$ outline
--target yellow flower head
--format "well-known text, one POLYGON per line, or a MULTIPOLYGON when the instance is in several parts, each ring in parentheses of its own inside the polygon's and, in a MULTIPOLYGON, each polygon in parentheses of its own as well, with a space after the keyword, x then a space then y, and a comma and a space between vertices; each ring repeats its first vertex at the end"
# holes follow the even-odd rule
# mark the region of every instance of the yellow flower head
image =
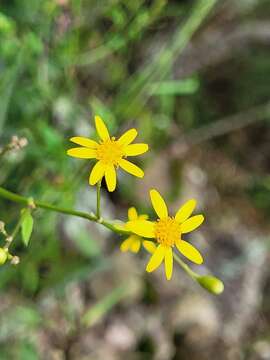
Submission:
POLYGON ((197 264, 201 264, 204 260, 198 250, 186 241, 182 240, 181 235, 193 231, 205 221, 203 215, 197 215, 190 217, 196 205, 196 201, 193 199, 186 202, 176 213, 175 217, 169 216, 167 207, 165 202, 157 190, 152 189, 150 192, 150 196, 153 207, 159 218, 155 221, 141 220, 139 219, 131 220, 126 224, 126 228, 139 236, 147 238, 153 238, 159 244, 156 249, 147 265, 146 270, 150 272, 154 271, 164 260, 166 277, 169 281, 171 277, 173 269, 173 249, 175 245, 181 253, 190 260, 197 264))
POLYGON ((133 175, 141 178, 144 176, 144 172, 139 167, 125 159, 128 156, 134 156, 142 154, 148 151, 148 144, 131 144, 137 135, 136 129, 131 129, 126 132, 117 140, 113 137, 111 137, 105 124, 99 116, 95 116, 95 126, 100 139, 99 143, 93 140, 83 137, 72 137, 69 141, 82 146, 74 148, 68 150, 67 153, 70 156, 83 159, 97 159, 98 161, 94 166, 90 174, 89 181, 89 185, 95 185, 105 176, 107 186, 109 191, 114 191, 116 187, 116 168, 120 167, 124 170, 133 175))
MULTIPOLYGON (((142 240, 142 238, 137 235, 133 234, 123 241, 119 249, 123 252, 132 251, 130 252, 136 253, 140 250, 141 246, 142 243, 144 247, 148 252, 153 253, 156 249, 156 247, 152 241, 142 240)), ((128 220, 131 221, 142 220, 146 220, 148 219, 148 215, 138 215, 137 211, 136 211, 135 207, 131 207, 128 211, 128 220)), ((126 226, 124 226, 123 229, 127 230, 126 226)))

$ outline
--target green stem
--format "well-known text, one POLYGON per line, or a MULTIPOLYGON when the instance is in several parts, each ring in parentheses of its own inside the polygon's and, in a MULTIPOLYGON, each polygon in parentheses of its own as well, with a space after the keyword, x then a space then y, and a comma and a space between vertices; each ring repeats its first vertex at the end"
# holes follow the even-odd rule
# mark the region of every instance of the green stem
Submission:
POLYGON ((8 237, 9 241, 7 241, 4 247, 5 249, 9 249, 10 246, 13 241, 16 237, 19 231, 24 218, 24 213, 21 213, 20 217, 17 223, 10 236, 8 237))
POLYGON ((101 182, 100 180, 97 184, 97 198, 96 211, 96 215, 97 219, 100 219, 101 215, 100 217, 100 205, 101 189, 101 182))
MULTIPOLYGON (((86 219, 90 221, 96 222, 101 224, 105 227, 116 233, 121 234, 127 234, 127 232, 116 229, 112 223, 108 221, 98 217, 92 213, 88 213, 71 209, 64 208, 36 200, 33 201, 36 207, 56 212, 75 216, 86 219)), ((25 205, 29 205, 29 198, 22 196, 7 190, 0 186, 0 196, 11 201, 25 205)))
POLYGON ((199 275, 194 272, 194 270, 193 272, 190 268, 177 254, 173 253, 173 256, 175 260, 183 269, 192 279, 197 280, 198 276, 199 275))
POLYGON ((5 154, 11 150, 12 150, 12 146, 9 144, 8 144, 1 149, 0 150, 0 158, 2 158, 5 154))

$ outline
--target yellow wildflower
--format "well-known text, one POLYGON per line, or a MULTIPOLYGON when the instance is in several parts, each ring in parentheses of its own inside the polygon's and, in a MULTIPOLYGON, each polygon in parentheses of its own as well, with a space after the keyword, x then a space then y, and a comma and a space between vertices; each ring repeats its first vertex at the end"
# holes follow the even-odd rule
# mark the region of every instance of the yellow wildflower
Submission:
POLYGON ((151 272, 161 265, 164 259, 166 279, 170 280, 172 275, 173 267, 173 249, 175 245, 180 253, 181 253, 190 260, 197 264, 201 264, 204 260, 198 250, 189 243, 181 239, 181 235, 193 231, 205 221, 203 215, 197 215, 190 217, 196 205, 196 201, 193 199, 186 202, 176 213, 175 217, 169 216, 167 207, 165 202, 157 190, 153 189, 150 192, 150 196, 153 207, 159 218, 155 221, 141 220, 131 220, 126 224, 126 228, 139 236, 155 239, 159 245, 157 247, 146 267, 146 271, 151 272))
MULTIPOLYGON (((148 252, 153 253, 156 249, 155 245, 152 241, 144 240, 140 237, 137 235, 133 234, 123 241, 120 247, 121 252, 126 252, 130 250, 131 252, 136 253, 140 250, 141 246, 142 243, 144 247, 148 252)), ((148 219, 148 215, 138 215, 137 211, 134 206, 128 209, 128 220, 131 221, 142 220, 146 220, 148 219)), ((124 226, 123 229, 126 229, 126 226, 124 226)))
POLYGON ((137 135, 137 129, 131 129, 127 131, 117 140, 113 137, 111 137, 106 126, 103 121, 99 116, 95 116, 95 124, 97 132, 100 138, 99 142, 83 137, 72 137, 69 141, 82 146, 74 148, 68 150, 67 153, 70 156, 83 159, 97 159, 98 161, 94 166, 90 174, 89 181, 89 185, 95 185, 105 176, 107 187, 110 192, 115 190, 116 186, 116 170, 119 166, 127 172, 135 176, 142 178, 144 174, 143 170, 131 162, 125 159, 128 156, 134 156, 142 154, 148 151, 148 145, 143 143, 131 144, 137 135))

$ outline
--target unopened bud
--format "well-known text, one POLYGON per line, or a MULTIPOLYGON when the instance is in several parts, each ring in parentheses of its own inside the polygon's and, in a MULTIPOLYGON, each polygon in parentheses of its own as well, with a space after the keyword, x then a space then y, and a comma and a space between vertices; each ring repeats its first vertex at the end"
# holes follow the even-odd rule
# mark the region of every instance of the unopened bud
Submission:
POLYGON ((7 250, 6 250, 2 248, 0 248, 0 265, 2 265, 6 262, 8 255, 7 250))
POLYGON ((11 138, 10 146, 12 150, 13 149, 18 150, 19 148, 19 139, 17 135, 13 135, 11 138))
POLYGON ((13 256, 11 260, 11 264, 14 265, 15 265, 19 264, 20 260, 18 256, 13 256))
POLYGON ((20 138, 16 135, 14 135, 13 137, 12 135, 11 141, 9 145, 10 148, 13 149, 18 150, 24 147, 28 144, 28 140, 24 137, 20 138))
POLYGON ((196 280, 201 286, 210 292, 216 295, 218 295, 222 293, 224 289, 224 285, 222 281, 217 278, 213 276, 205 275, 207 276, 198 276, 196 280))
POLYGON ((18 144, 20 148, 22 148, 28 145, 28 141, 27 138, 23 137, 19 139, 18 144))

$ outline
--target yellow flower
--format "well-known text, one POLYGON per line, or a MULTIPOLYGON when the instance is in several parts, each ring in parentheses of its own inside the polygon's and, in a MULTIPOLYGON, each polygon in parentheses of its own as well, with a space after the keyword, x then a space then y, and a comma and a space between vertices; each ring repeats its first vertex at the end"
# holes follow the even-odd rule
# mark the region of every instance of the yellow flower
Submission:
MULTIPOLYGON (((126 252, 130 250, 131 252, 136 253, 140 250, 141 246, 142 243, 144 247, 148 252, 153 253, 156 249, 156 248, 155 244, 151 241, 145 240, 143 242, 142 238, 137 235, 133 234, 123 241, 120 247, 121 252, 126 252)), ((148 215, 139 215, 134 207, 130 207, 128 211, 128 217, 129 221, 143 220, 147 220, 148 219, 148 215)), ((126 226, 124 226, 123 229, 126 229, 126 226)))
POLYGON ((165 202, 157 190, 152 189, 150 192, 150 196, 153 207, 159 218, 154 222, 146 220, 131 220, 126 224, 126 228, 139 236, 155 239, 159 244, 147 265, 146 271, 151 272, 161 265, 164 259, 166 279, 170 280, 172 275, 173 267, 173 249, 175 245, 180 253, 181 253, 190 260, 197 264, 201 264, 204 260, 198 250, 189 243, 181 239, 181 235, 193 231, 205 221, 203 215, 197 215, 190 217, 196 205, 196 201, 193 199, 186 202, 176 213, 175 217, 169 216, 167 207, 165 202))
POLYGON ((89 185, 95 185, 105 176, 107 187, 110 192, 115 190, 116 186, 116 170, 119 166, 124 170, 133 175, 141 178, 144 176, 144 172, 139 167, 125 159, 128 156, 134 156, 142 154, 148 151, 148 145, 140 143, 135 144, 131 144, 137 135, 137 129, 131 129, 126 132, 117 140, 113 137, 111 137, 105 124, 99 116, 95 116, 95 126, 100 139, 99 143, 93 140, 83 137, 72 137, 69 141, 82 146, 74 148, 68 150, 67 153, 70 156, 83 159, 97 159, 98 161, 94 166, 90 174, 89 181, 89 185))

